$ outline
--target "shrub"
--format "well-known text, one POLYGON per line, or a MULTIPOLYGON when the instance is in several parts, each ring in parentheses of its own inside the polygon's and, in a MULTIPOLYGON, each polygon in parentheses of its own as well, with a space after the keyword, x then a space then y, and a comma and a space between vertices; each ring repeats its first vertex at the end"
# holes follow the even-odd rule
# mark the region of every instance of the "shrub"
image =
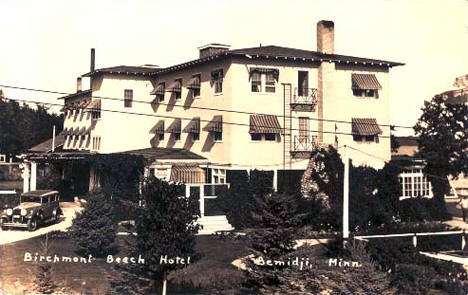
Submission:
POLYGON ((102 194, 100 193, 90 195, 83 211, 77 214, 73 221, 71 229, 71 235, 78 247, 83 253, 85 255, 91 254, 95 256, 101 256, 106 254, 114 248, 114 242, 116 235, 116 224, 113 220, 113 211, 111 201, 102 194))
POLYGON ((415 198, 412 198, 401 200, 398 205, 399 216, 402 222, 415 222, 428 221, 441 220, 441 221, 450 219, 450 215, 447 211, 444 200, 440 198, 436 197, 432 198, 426 198, 419 197, 415 198))

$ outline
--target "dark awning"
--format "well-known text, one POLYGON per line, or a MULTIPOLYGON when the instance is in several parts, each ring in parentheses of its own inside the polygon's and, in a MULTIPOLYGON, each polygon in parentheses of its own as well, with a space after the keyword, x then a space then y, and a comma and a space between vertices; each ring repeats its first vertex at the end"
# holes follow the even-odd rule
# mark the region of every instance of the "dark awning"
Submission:
POLYGON ((89 134, 91 130, 91 127, 85 128, 87 127, 80 127, 82 128, 78 128, 75 135, 77 135, 84 136, 89 134))
POLYGON ((169 92, 181 92, 181 86, 182 88, 181 81, 179 80, 177 80, 173 82, 169 85, 169 87, 164 91, 169 92))
POLYGON ((164 122, 165 121, 161 120, 156 123, 156 124, 150 131, 151 134, 164 134, 164 122))
POLYGON ((164 94, 165 90, 165 86, 164 83, 159 83, 161 84, 158 84, 156 88, 149 94, 151 95, 159 95, 164 94))
POLYGON ((193 165, 193 166, 180 165, 175 165, 171 167, 171 172, 170 181, 178 183, 183 183, 187 184, 196 183, 205 183, 205 174, 204 170, 197 166, 193 165))
POLYGON ((64 136, 71 135, 72 135, 73 131, 73 128, 64 128, 62 132, 62 133, 64 136))
POLYGON ((85 108, 85 111, 88 112, 99 111, 101 108, 101 100, 99 99, 95 99, 91 101, 90 102, 85 108))
POLYGON ((368 136, 380 134, 382 134, 382 131, 374 118, 352 118, 352 133, 357 135, 368 136))
POLYGON ((194 118, 193 118, 184 129, 183 132, 188 133, 200 133, 200 118, 198 117, 194 118))
POLYGON ((212 132, 222 132, 223 128, 222 117, 221 115, 216 115, 218 116, 214 116, 212 120, 208 123, 204 129, 205 131, 212 132))
POLYGON ((373 74, 352 74, 352 87, 353 89, 372 90, 378 90, 382 89, 382 88, 375 75, 373 74))
POLYGON ((181 133, 181 120, 180 118, 176 118, 172 123, 167 129, 166 131, 169 133, 181 133))
POLYGON ((279 77, 279 71, 278 69, 270 68, 261 68, 255 67, 257 68, 252 68, 249 70, 249 74, 251 75, 254 73, 258 73, 273 74, 274 79, 278 81, 279 77))
POLYGON ((187 88, 192 89, 200 89, 200 76, 198 75, 193 77, 192 76, 191 80, 189 80, 187 88))
POLYGON ((250 115, 250 126, 249 133, 259 134, 272 133, 278 134, 281 133, 281 127, 278 120, 277 116, 271 115, 250 115))

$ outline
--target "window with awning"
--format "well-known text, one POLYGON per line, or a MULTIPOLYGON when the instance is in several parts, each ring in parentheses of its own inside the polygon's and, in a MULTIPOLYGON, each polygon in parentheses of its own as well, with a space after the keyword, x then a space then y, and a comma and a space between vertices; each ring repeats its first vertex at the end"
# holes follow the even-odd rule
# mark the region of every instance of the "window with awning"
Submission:
POLYGON ((178 183, 192 184, 197 183, 205 183, 205 174, 204 170, 199 167, 195 165, 172 165, 170 180, 171 181, 178 183))
POLYGON ((282 129, 278 120, 277 116, 271 115, 250 115, 250 126, 249 133, 254 134, 280 134, 282 129))
POLYGON ((214 116, 212 120, 208 123, 204 129, 205 131, 212 132, 220 132, 220 134, 223 130, 223 122, 221 114, 216 116, 214 116))
POLYGON ((382 132, 375 118, 352 118, 352 127, 353 139, 356 141, 378 141, 378 135, 383 133, 382 132))
POLYGON ((182 81, 181 79, 177 79, 169 85, 165 91, 168 92, 181 92, 182 85, 182 81))
POLYGON ((187 87, 187 88, 192 89, 200 89, 200 75, 194 75, 189 81, 187 87))
POLYGON ((153 95, 164 95, 165 89, 165 83, 163 82, 161 83, 159 83, 155 89, 149 94, 153 95))
POLYGON ((380 90, 383 88, 382 87, 374 74, 352 74, 352 87, 353 89, 372 90, 380 90))
POLYGON ((265 75, 273 77, 277 82, 279 78, 279 71, 278 69, 270 68, 266 68, 256 67, 254 68, 249 69, 249 74, 251 78, 256 75, 258 75, 265 74, 265 75))
POLYGON ((157 135, 163 134, 165 133, 164 124, 164 120, 159 120, 152 128, 150 131, 151 134, 159 134, 157 135))
POLYGON ((183 132, 188 133, 196 134, 200 133, 200 118, 198 117, 194 118, 193 118, 184 129, 183 132))
POLYGON ((101 109, 101 100, 99 99, 95 99, 91 101, 85 106, 85 111, 88 112, 93 112, 100 111, 101 109))
POLYGON ((169 133, 175 133, 180 134, 181 132, 181 120, 180 118, 176 118, 167 129, 166 131, 169 133))

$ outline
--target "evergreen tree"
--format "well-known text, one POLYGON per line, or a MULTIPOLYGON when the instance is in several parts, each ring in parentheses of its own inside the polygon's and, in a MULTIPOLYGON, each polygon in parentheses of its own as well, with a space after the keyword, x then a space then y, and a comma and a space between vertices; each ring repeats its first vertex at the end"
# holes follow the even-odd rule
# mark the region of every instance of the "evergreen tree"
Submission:
MULTIPOLYGON (((34 281, 35 287, 35 291, 44 294, 52 294, 56 291, 57 287, 54 283, 52 279, 52 267, 51 263, 47 262, 39 262, 36 268, 34 281)), ((44 240, 45 241, 41 241, 41 255, 45 256, 50 255, 50 250, 51 244, 48 240, 48 236, 46 233, 44 240)))
POLYGON ((84 255, 88 255, 101 256, 106 254, 114 248, 114 242, 116 235, 116 225, 113 219, 113 209, 110 200, 101 193, 93 193, 88 199, 83 211, 77 214, 73 221, 71 229, 71 234, 77 245, 84 255))

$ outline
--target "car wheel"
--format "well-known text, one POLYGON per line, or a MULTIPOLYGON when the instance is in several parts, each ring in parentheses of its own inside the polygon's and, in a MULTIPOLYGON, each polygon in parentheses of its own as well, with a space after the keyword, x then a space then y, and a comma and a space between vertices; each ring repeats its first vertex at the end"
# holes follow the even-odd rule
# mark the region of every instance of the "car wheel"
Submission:
POLYGON ((30 219, 27 224, 27 227, 29 231, 35 231, 37 228, 37 220, 35 219, 30 219))

